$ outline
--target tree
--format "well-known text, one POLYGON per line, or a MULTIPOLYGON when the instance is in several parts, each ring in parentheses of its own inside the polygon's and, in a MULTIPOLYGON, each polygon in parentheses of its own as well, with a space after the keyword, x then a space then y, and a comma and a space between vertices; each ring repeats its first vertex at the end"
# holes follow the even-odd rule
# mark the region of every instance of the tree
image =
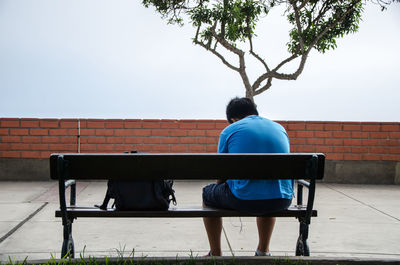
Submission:
MULTIPOLYGON (((308 57, 313 48, 322 53, 337 47, 336 40, 343 36, 357 31, 363 9, 366 2, 361 0, 307 0, 212 0, 141 0, 145 7, 153 6, 169 23, 183 25, 184 21, 189 20, 196 30, 193 40, 194 44, 199 45, 219 58, 225 65, 239 74, 245 87, 247 97, 254 101, 254 97, 271 88, 273 79, 288 80, 296 80, 303 71, 308 57), (292 27, 289 33, 289 40, 287 44, 289 56, 273 67, 254 49, 253 40, 256 36, 255 29, 261 18, 265 18, 272 9, 283 5, 285 9, 285 14, 292 27), (248 56, 252 56, 256 61, 262 65, 263 71, 252 83, 247 72, 246 63, 248 56), (296 70, 288 73, 281 70, 286 64, 296 64, 296 70), (227 56, 226 51, 232 54, 239 60, 236 64, 227 56), (248 55, 240 46, 244 43, 248 48, 248 55)), ((385 1, 381 0, 370 0, 384 9, 392 2, 400 2, 400 0, 385 1)))

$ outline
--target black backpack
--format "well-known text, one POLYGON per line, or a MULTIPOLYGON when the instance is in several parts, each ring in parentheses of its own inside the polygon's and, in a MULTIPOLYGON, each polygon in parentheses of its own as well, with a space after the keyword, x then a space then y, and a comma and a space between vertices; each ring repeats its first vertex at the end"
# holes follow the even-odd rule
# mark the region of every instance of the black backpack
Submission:
MULTIPOLYGON (((94 205, 102 210, 106 210, 110 199, 115 199, 112 208, 119 210, 168 210, 170 202, 173 201, 173 204, 176 205, 176 199, 174 193, 172 180, 159 180, 137 181, 113 180, 108 180, 107 187, 107 191, 102 205, 94 205)), ((136 153, 136 151, 131 151, 131 153, 136 153)))

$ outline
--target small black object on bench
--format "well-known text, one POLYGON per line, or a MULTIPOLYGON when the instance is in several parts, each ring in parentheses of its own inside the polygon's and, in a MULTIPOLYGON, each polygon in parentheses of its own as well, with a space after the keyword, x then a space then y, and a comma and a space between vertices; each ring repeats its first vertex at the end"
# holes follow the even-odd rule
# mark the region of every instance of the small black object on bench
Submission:
POLYGON ((310 252, 307 242, 309 226, 312 217, 317 215, 317 211, 313 209, 316 180, 323 179, 325 155, 318 153, 270 154, 191 154, 187 153, 179 154, 145 154, 135 153, 133 154, 51 154, 50 159, 50 178, 59 181, 59 193, 60 209, 56 211, 55 215, 62 218, 63 230, 63 241, 61 255, 63 257, 68 254, 74 258, 74 245, 72 235, 72 226, 73 220, 82 217, 92 218, 135 217, 163 218, 204 217, 220 217, 251 216, 248 214, 237 211, 198 206, 189 208, 172 207, 167 211, 117 211, 110 209, 105 211, 95 207, 76 206, 76 180, 103 180, 107 179, 136 180, 178 179, 183 180, 226 179, 297 179, 297 204, 291 206, 288 210, 272 213, 265 216, 284 217, 294 217, 299 220, 300 228, 296 248, 296 256, 309 256, 310 252), (307 203, 303 205, 303 187, 309 188, 307 203), (65 192, 70 186, 70 204, 67 206, 65 192))

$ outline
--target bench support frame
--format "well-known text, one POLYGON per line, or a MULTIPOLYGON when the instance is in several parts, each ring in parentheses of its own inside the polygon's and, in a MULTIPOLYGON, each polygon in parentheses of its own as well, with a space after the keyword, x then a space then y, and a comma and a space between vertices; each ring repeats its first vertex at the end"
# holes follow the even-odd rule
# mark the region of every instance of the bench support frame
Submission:
MULTIPOLYGON (((57 160, 57 172, 59 183, 59 187, 60 217, 62 218, 63 232, 63 240, 61 252, 61 257, 69 256, 69 257, 74 258, 75 256, 74 243, 72 235, 72 223, 78 217, 69 215, 68 210, 72 208, 76 205, 76 182, 69 173, 69 161, 65 159, 63 155, 58 155, 57 160), (66 201, 66 192, 67 188, 70 188, 70 202, 68 208, 66 201)), ((310 252, 307 240, 309 232, 309 227, 312 216, 316 216, 316 212, 313 208, 315 193, 315 188, 318 171, 318 156, 315 155, 307 162, 311 164, 308 167, 306 175, 310 182, 302 180, 296 180, 297 184, 297 207, 301 207, 303 204, 303 187, 308 188, 308 194, 307 205, 305 215, 301 216, 295 216, 299 221, 299 234, 295 252, 296 256, 310 256, 310 252)), ((195 216, 174 216, 177 217, 199 217, 199 215, 195 216)), ((245 215, 228 215, 231 216, 247 216, 245 215)), ((122 216, 125 217, 140 217, 138 216, 122 216)), ((153 215, 152 217, 157 217, 157 215, 153 215)), ((223 214, 220 216, 228 216, 223 214)), ((207 217, 211 215, 203 215, 207 217)))
POLYGON ((58 164, 57 168, 60 179, 59 182, 59 194, 60 208, 62 216, 63 234, 63 242, 61 252, 61 256, 62 258, 68 255, 72 258, 75 258, 74 243, 72 236, 72 228, 73 218, 69 218, 67 210, 66 199, 65 192, 68 187, 70 187, 70 205, 73 206, 76 204, 76 184, 75 180, 69 180, 65 181, 68 177, 68 161, 64 160, 64 156, 58 156, 58 164))
POLYGON ((316 179, 318 172, 318 158, 315 154, 309 162, 310 164, 308 168, 309 170, 308 172, 310 181, 309 183, 302 180, 297 180, 298 186, 298 190, 297 194, 298 198, 297 201, 298 205, 302 205, 303 201, 302 202, 303 194, 303 186, 308 188, 308 194, 307 209, 306 216, 298 218, 300 223, 299 236, 296 245, 296 256, 310 256, 310 252, 307 240, 309 232, 309 226, 311 222, 311 218, 312 214, 311 214, 314 202, 315 195, 316 179))

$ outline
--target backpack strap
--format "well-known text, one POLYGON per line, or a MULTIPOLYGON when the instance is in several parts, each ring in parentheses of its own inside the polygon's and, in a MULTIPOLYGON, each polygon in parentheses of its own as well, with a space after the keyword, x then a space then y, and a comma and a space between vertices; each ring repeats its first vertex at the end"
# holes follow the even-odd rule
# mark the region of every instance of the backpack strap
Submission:
POLYGON ((172 192, 171 195, 172 199, 171 199, 173 203, 173 205, 175 205, 176 207, 177 203, 176 198, 174 194, 174 192, 172 192))
MULTIPOLYGON (((111 198, 108 193, 107 195, 106 193, 106 195, 102 204, 100 205, 94 205, 94 206, 103 210, 107 210, 107 207, 109 202, 111 198)), ((112 208, 114 206, 113 204, 112 208)))
POLYGON ((172 180, 165 180, 164 182, 167 189, 168 194, 172 197, 171 198, 170 200, 168 195, 168 199, 169 203, 171 200, 176 207, 177 203, 176 198, 174 192, 175 194, 175 190, 172 188, 173 186, 174 181, 172 180))

